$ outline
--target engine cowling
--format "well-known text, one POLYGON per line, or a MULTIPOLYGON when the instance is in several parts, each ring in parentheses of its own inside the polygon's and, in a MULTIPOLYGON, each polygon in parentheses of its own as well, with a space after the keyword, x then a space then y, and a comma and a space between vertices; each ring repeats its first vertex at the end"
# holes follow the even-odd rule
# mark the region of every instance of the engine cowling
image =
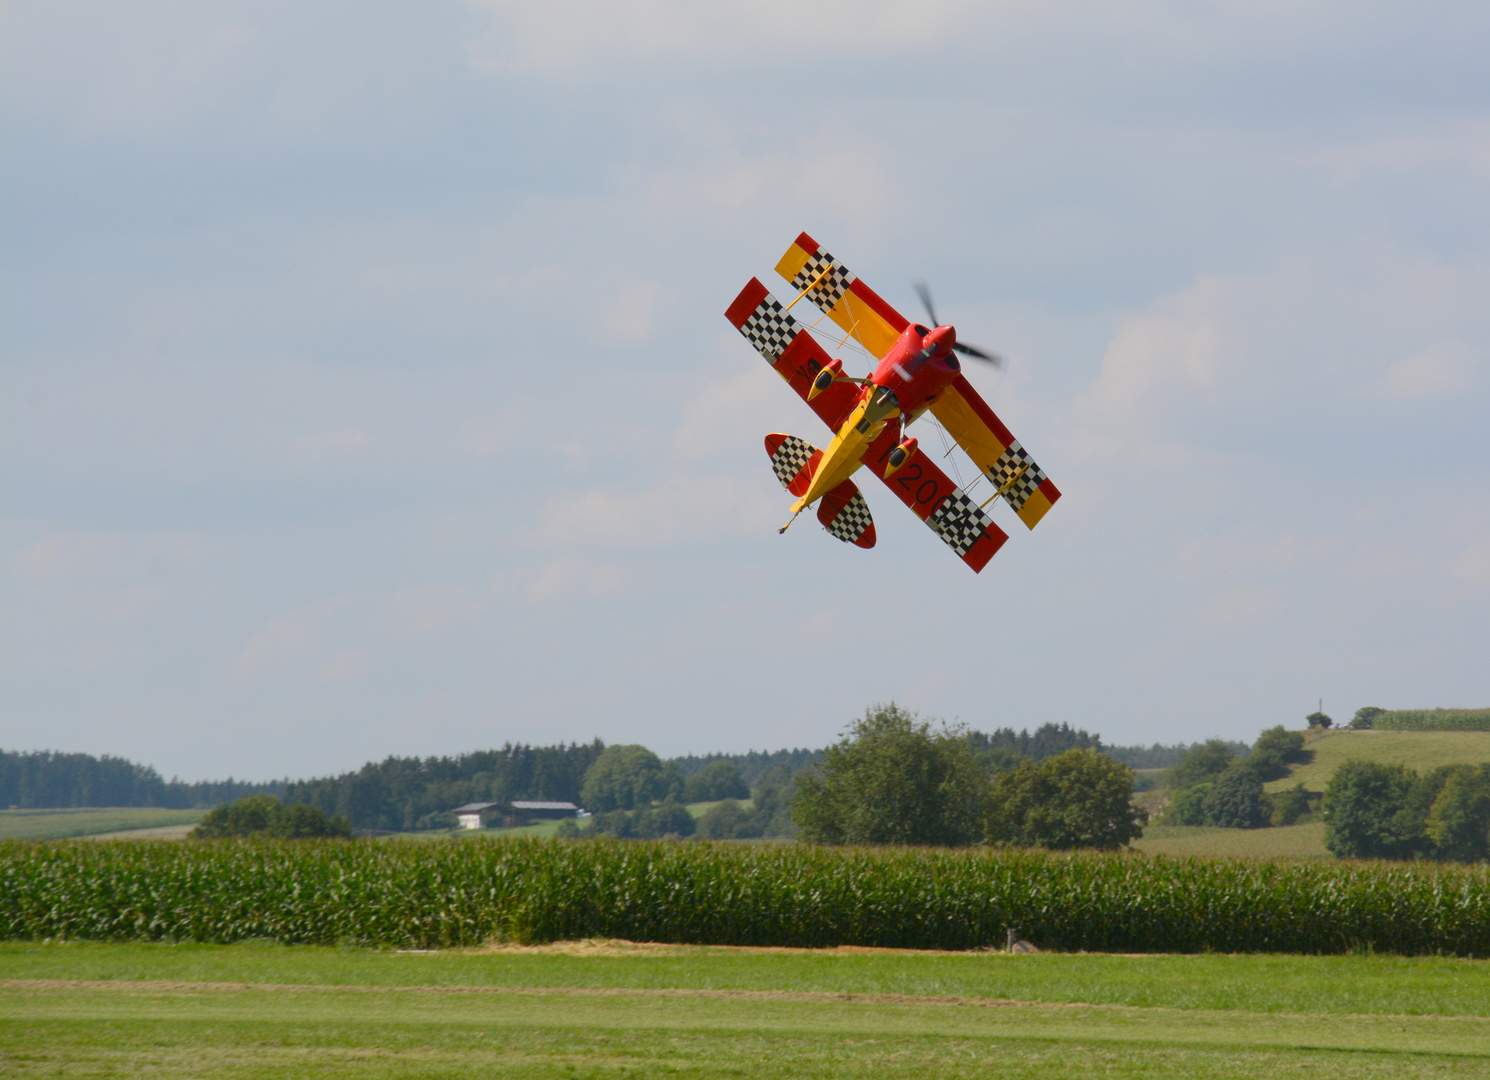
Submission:
POLYGON ((887 479, 909 462, 918 450, 918 440, 913 437, 905 439, 891 450, 886 460, 887 465, 884 475, 887 479))

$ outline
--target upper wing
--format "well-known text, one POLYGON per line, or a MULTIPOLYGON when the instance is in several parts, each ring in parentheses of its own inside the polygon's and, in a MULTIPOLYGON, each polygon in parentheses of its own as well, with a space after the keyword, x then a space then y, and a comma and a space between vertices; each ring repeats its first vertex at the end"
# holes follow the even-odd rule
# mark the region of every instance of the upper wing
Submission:
POLYGON ((888 479, 884 477, 885 461, 900 439, 898 425, 892 423, 865 451, 860 459, 897 497, 919 517, 976 573, 982 569, 1007 539, 1007 534, 990 518, 925 454, 919 454, 888 479))
POLYGON ((910 323, 871 289, 839 263, 805 232, 800 235, 778 263, 775 270, 799 292, 806 290, 809 299, 847 333, 852 335, 877 358, 882 359, 910 323))
POLYGON ((1060 497, 1060 492, 963 376, 959 375, 931 404, 931 412, 992 483, 1031 530, 1060 497))
MULTIPOLYGON (((814 378, 831 359, 806 330, 757 279, 752 278, 726 311, 726 317, 806 402, 814 378)), ((838 382, 807 403, 835 433, 853 410, 860 392, 857 383, 838 382)))

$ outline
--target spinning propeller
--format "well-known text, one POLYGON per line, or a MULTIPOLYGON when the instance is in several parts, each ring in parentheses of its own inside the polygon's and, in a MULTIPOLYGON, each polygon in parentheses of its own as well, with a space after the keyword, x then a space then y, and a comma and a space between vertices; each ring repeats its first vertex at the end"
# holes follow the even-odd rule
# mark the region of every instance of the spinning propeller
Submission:
MULTIPOLYGON (((989 363, 996 367, 1001 367, 1003 363, 1002 356, 985 352, 975 347, 956 341, 953 346, 954 351, 989 363)), ((913 285, 926 310, 933 327, 941 325, 935 313, 930 291, 925 282, 915 281, 913 285)))

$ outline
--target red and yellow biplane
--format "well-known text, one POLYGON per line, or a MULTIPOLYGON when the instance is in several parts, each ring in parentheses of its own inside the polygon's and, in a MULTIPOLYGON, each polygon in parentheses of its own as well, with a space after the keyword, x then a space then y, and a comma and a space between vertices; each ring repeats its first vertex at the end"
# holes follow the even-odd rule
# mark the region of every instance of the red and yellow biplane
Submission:
MULTIPOLYGON (((754 277, 727 310, 726 317, 835 433, 825 450, 786 434, 769 434, 764 442, 777 478, 795 498, 791 519, 818 501, 818 520, 833 536, 866 549, 875 545, 875 531, 868 505, 850 477, 865 464, 974 571, 980 571, 1008 538, 984 511, 990 501, 1002 496, 1031 530, 1061 494, 964 377, 956 354, 995 359, 958 341, 953 326, 912 324, 803 232, 775 268, 798 294, 783 305, 754 277), (904 429, 928 410, 995 489, 981 506, 918 449, 917 438, 904 436, 904 429), (790 312, 804 296, 845 333, 838 348, 853 338, 879 362, 868 378, 851 377, 790 312)), ((922 298, 931 314, 930 296, 923 289, 922 298)))

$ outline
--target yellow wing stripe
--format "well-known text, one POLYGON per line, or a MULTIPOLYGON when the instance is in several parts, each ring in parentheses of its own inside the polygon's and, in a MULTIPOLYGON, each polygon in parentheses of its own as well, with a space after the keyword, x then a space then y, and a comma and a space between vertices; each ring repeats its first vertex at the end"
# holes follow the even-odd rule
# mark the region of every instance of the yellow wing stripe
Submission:
POLYGON ((818 249, 810 253, 798 243, 793 242, 776 266, 776 272, 799 291, 810 289, 806 295, 840 328, 854 337, 875 357, 882 359, 900 336, 900 331, 875 308, 856 288, 862 289, 855 276, 825 252, 818 249))
POLYGON ((981 472, 986 474, 1003 455, 1008 448, 1007 444, 1000 442, 995 433, 954 386, 948 386, 931 405, 931 410, 937 419, 961 446, 981 472))
POLYGON ((1037 489, 1028 496, 1022 506, 1017 510, 1017 514, 1029 529, 1033 529, 1040 520, 1051 507, 1051 502, 1041 490, 1037 489))

